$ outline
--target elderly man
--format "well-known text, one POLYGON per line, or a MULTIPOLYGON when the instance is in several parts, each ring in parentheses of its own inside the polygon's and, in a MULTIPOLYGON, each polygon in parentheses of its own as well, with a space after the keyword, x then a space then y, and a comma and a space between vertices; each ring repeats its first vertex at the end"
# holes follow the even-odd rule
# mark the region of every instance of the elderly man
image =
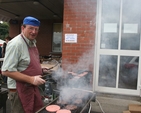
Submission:
MULTIPOLYGON (((35 37, 36 39, 39 30, 40 22, 39 20, 33 17, 29 16, 27 17, 25 17, 23 21, 23 25, 21 27, 21 34, 20 34, 12 39, 8 44, 6 50, 6 52, 2 68, 2 74, 9 77, 8 80, 8 85, 9 89, 10 87, 15 89, 10 89, 10 91, 13 91, 18 92, 18 95, 20 99, 21 103, 25 113, 34 113, 42 107, 43 107, 43 104, 39 90, 37 86, 45 83, 45 79, 44 81, 41 77, 42 73, 42 69, 40 64, 38 51, 36 46, 36 42, 35 37), (16 87, 14 88, 14 83, 15 85, 14 80, 16 80, 16 87)), ((17 113, 22 113, 22 111, 21 111, 17 113)), ((12 112, 15 113, 17 112, 12 112)))

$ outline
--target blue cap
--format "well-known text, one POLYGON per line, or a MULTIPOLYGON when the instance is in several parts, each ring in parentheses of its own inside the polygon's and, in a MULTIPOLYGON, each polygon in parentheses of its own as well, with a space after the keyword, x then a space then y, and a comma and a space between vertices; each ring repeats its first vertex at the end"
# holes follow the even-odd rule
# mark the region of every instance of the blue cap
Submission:
POLYGON ((25 17, 23 21, 23 25, 27 25, 40 26, 40 21, 37 19, 33 17, 29 16, 27 17, 25 17))

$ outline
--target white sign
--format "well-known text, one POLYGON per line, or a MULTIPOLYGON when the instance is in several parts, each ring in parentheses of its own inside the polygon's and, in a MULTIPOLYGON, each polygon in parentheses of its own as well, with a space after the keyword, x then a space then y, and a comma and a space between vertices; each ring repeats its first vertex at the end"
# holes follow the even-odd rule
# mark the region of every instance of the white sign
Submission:
POLYGON ((77 43, 77 34, 65 34, 65 43, 77 43))
POLYGON ((104 23, 104 33, 117 33, 117 23, 104 23))
POLYGON ((122 32, 127 33, 138 33, 138 24, 124 24, 124 31, 122 32))

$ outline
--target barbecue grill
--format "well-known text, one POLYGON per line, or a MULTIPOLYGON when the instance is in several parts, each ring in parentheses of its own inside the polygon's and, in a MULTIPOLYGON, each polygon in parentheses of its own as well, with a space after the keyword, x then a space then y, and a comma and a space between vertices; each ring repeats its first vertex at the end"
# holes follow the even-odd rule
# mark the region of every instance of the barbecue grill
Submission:
MULTIPOLYGON (((91 95, 87 101, 86 100, 85 104, 82 105, 84 106, 77 106, 77 108, 73 110, 71 110, 71 113, 90 113, 91 109, 91 105, 90 102, 95 101, 95 94, 93 93, 89 94, 91 95)), ((36 112, 37 113, 50 113, 52 112, 48 112, 46 109, 47 106, 52 105, 59 105, 61 109, 64 109, 67 104, 63 105, 58 104, 57 102, 59 99, 59 97, 56 98, 52 101, 46 105, 36 112)))
MULTIPOLYGON (((89 90, 90 89, 82 89, 78 86, 79 87, 74 87, 76 83, 77 84, 78 81, 73 82, 75 81, 70 82, 74 84, 71 86, 70 87, 69 79, 72 79, 73 76, 69 76, 66 80, 66 78, 63 79, 64 83, 61 82, 61 84, 57 82, 59 82, 60 81, 56 81, 57 83, 58 84, 63 86, 66 85, 69 91, 76 93, 72 96, 71 94, 71 98, 72 97, 70 100, 74 101, 81 98, 82 99, 82 103, 78 104, 80 103, 77 104, 73 102, 69 103, 71 102, 66 102, 65 104, 61 103, 58 103, 59 100, 60 102, 60 97, 64 97, 62 96, 60 96, 63 89, 65 88, 62 88, 62 90, 54 89, 54 88, 52 89, 48 88, 50 89, 49 94, 51 90, 51 92, 54 98, 49 103, 45 103, 47 104, 35 113, 52 113, 46 110, 47 105, 48 106, 53 105, 59 105, 60 107, 60 109, 66 109, 66 106, 69 105, 75 105, 76 107, 76 109, 71 110, 71 113, 90 113, 91 109, 91 101, 95 101, 95 94, 94 92, 89 90), (83 97, 81 97, 81 94, 87 94, 83 97), (78 91, 79 94, 77 94, 78 91)), ((90 76, 92 75, 90 75, 88 76, 87 77, 83 78, 82 77, 81 83, 84 80, 88 81, 88 87, 90 87, 90 85, 89 80, 90 79, 91 79, 91 77, 88 77, 90 76), (89 79, 86 79, 86 78, 90 78, 89 79)), ((51 77, 52 76, 48 76, 45 78, 49 80, 48 81, 51 86, 55 84, 54 83, 50 83, 51 77)), ((83 87, 87 84, 82 84, 84 85, 83 87)))

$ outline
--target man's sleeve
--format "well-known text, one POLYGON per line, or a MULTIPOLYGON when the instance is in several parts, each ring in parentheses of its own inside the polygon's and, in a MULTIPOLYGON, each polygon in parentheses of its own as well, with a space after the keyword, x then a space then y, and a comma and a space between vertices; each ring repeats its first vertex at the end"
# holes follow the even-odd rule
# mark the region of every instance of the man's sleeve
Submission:
POLYGON ((20 51, 18 46, 16 45, 9 45, 11 44, 7 45, 6 49, 6 53, 4 59, 2 67, 2 71, 7 71, 5 70, 12 71, 17 71, 17 67, 20 53, 22 51, 20 51))

